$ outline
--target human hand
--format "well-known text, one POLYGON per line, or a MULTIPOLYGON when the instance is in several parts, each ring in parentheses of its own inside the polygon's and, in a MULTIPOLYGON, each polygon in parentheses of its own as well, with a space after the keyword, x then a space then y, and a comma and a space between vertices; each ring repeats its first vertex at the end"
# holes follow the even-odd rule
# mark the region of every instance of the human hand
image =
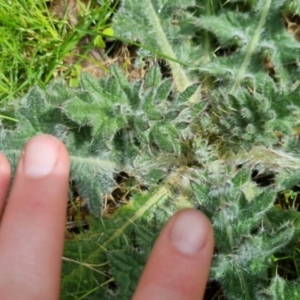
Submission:
MULTIPOLYGON (((61 259, 63 249, 70 164, 68 152, 64 145, 57 138, 47 135, 41 135, 33 138, 28 142, 23 151, 18 165, 13 185, 9 195, 7 204, 5 206, 11 174, 10 164, 4 155, 0 153, 0 216, 2 214, 0 230, 0 291, 1 299, 46 300, 59 299, 61 259)), ((213 247, 213 231, 208 219, 200 212, 193 210, 185 210, 176 214, 167 223, 157 240, 140 281, 133 299, 190 300, 199 299, 203 296, 211 262, 213 247)))

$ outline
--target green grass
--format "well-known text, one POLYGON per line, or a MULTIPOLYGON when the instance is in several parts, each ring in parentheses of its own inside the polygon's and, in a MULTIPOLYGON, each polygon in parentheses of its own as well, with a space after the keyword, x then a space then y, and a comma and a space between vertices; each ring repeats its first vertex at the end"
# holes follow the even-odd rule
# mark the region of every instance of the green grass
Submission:
POLYGON ((94 3, 97 1, 91 1, 79 2, 79 21, 76 25, 72 25, 68 20, 66 11, 61 19, 55 18, 49 11, 45 0, 19 0, 15 1, 3 0, 0 4, 0 54, 0 99, 1 103, 6 102, 23 95, 28 89, 34 85, 38 85, 43 88, 53 77, 60 75, 64 77, 74 75, 74 70, 86 56, 90 49, 94 47, 94 38, 99 39, 103 30, 109 27, 110 18, 116 4, 111 5, 109 0, 103 1, 102 7, 94 3), (70 67, 64 63, 64 59, 78 46, 78 42, 88 33, 91 38, 90 42, 76 59, 74 64, 70 67))

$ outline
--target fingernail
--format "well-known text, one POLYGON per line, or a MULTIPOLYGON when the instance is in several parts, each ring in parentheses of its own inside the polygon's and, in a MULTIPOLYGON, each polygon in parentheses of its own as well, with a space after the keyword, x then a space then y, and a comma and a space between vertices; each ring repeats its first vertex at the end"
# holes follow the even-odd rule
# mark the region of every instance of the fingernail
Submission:
POLYGON ((179 214, 179 215, 175 220, 172 226, 170 234, 171 241, 175 248, 183 254, 195 254, 200 251, 201 248, 205 242, 206 237, 207 233, 207 227, 206 220, 196 211, 188 211, 179 214))
POLYGON ((51 173, 57 160, 57 155, 58 143, 52 137, 43 135, 45 136, 37 136, 31 139, 25 148, 24 152, 24 163, 23 167, 24 172, 28 177, 37 178, 45 177, 51 173))

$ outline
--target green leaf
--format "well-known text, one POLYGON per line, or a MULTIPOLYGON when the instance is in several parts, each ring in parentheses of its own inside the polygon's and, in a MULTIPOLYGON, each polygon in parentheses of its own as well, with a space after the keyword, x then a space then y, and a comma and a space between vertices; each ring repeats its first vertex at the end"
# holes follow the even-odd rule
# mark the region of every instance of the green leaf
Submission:
POLYGON ((94 46, 100 48, 105 48, 106 46, 106 45, 102 37, 102 36, 99 35, 95 37, 93 41, 94 46))
POLYGON ((130 99, 132 91, 131 93, 131 90, 132 88, 130 84, 127 79, 123 73, 119 68, 114 65, 111 65, 110 69, 110 73, 118 82, 118 84, 126 94, 129 99, 130 99))
POLYGON ((108 258, 111 265, 111 274, 115 280, 118 284, 118 288, 123 292, 118 294, 118 299, 131 299, 136 288, 137 283, 142 273, 143 266, 146 262, 146 258, 144 254, 136 250, 128 250, 122 251, 113 251, 108 254, 108 258), (126 272, 127 276, 124 276, 124 272, 126 272))
POLYGON ((232 182, 236 185, 242 186, 250 180, 251 176, 250 170, 246 168, 242 168, 235 176, 232 180, 232 182))
MULTIPOLYGON (((90 229, 88 233, 83 233, 81 240, 72 240, 66 244, 64 255, 64 261, 61 299, 68 299, 70 291, 72 291, 73 296, 80 297, 92 291, 96 291, 98 286, 97 282, 103 282, 107 280, 108 270, 112 270, 114 278, 118 286, 118 295, 127 295, 131 294, 136 284, 146 258, 145 254, 140 255, 138 251, 132 248, 127 248, 128 242, 132 242, 136 233, 140 236, 148 231, 143 230, 135 232, 136 224, 143 226, 149 224, 149 220, 154 220, 156 207, 159 207, 168 201, 170 193, 169 189, 164 187, 146 192, 136 194, 131 200, 130 205, 120 208, 112 218, 103 217, 101 220, 93 218, 89 218, 90 229), (128 269, 135 278, 128 277, 125 282, 121 272, 122 267, 128 269), (132 257, 131 261, 127 259, 128 253, 132 257), (107 264, 107 257, 111 263, 107 264), (114 251, 107 251, 110 249, 114 251)), ((164 223, 175 209, 170 206, 165 206, 166 214, 165 212, 164 223)), ((156 232, 161 228, 162 224, 157 226, 156 232)), ((139 244, 144 247, 143 243, 139 244)))
POLYGON ((184 91, 179 94, 176 100, 179 104, 184 103, 186 103, 195 93, 199 87, 199 84, 194 84, 192 85, 187 87, 184 91))
POLYGON ((258 215, 262 215, 268 210, 272 207, 275 200, 275 194, 274 190, 270 189, 266 189, 260 194, 252 199, 248 207, 248 211, 254 212, 254 213, 258 218, 258 215))
POLYGON ((152 142, 164 151, 168 153, 173 153, 180 154, 181 150, 181 146, 179 141, 178 140, 179 133, 178 132, 175 128, 175 127, 170 124, 166 124, 168 125, 161 126, 157 126, 152 129, 150 135, 152 142))
POLYGON ((110 27, 107 28, 102 31, 102 35, 103 34, 107 36, 112 37, 114 36, 114 30, 110 27))
POLYGON ((155 87, 161 82, 162 78, 160 70, 158 65, 153 65, 149 70, 146 76, 145 81, 145 87, 148 88, 155 87))
POLYGON ((159 2, 153 1, 142 2, 137 0, 131 0, 129 1, 124 1, 114 18, 112 27, 115 31, 115 36, 136 41, 137 40, 147 48, 157 52, 162 53, 173 60, 169 62, 175 81, 176 88, 181 91, 191 84, 192 82, 182 66, 174 61, 194 62, 194 59, 198 61, 200 56, 197 52, 198 48, 191 46, 191 34, 194 30, 188 31, 192 28, 193 19, 191 14, 185 11, 186 8, 195 6, 195 0, 176 1, 164 0, 159 2), (182 26, 172 25, 172 20, 177 14, 182 23, 182 26), (186 27, 184 32, 180 29, 186 27), (138 26, 135 24, 141 24, 138 26))
POLYGON ((155 94, 154 104, 158 104, 166 100, 167 99, 170 92, 173 84, 171 80, 163 80, 162 82, 157 85, 156 96, 155 94))

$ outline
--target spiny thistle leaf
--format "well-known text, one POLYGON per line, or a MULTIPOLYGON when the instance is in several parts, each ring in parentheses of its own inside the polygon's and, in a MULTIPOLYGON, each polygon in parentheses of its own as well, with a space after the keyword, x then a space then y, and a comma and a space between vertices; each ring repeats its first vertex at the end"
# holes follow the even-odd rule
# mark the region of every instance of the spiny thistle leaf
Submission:
POLYGON ((219 168, 214 172, 209 168, 210 172, 203 171, 201 175, 202 180, 192 184, 196 198, 210 217, 215 230, 215 238, 218 254, 216 254, 211 273, 211 278, 216 279, 222 283, 222 288, 225 294, 231 299, 254 299, 257 291, 263 290, 265 285, 268 281, 268 270, 271 266, 270 255, 288 244, 294 236, 295 232, 295 227, 287 223, 282 224, 278 227, 276 223, 271 223, 267 226, 262 225, 266 211, 270 211, 273 205, 275 198, 275 192, 271 189, 259 189, 255 188, 252 199, 246 199, 243 190, 244 186, 251 180, 248 169, 242 169, 234 176, 228 167, 226 172, 219 164, 219 168), (238 286, 235 284, 239 282, 238 286))
MULTIPOLYGON (((16 108, 15 115, 21 122, 14 128, 7 128, 1 139, 1 150, 10 158, 14 169, 22 147, 29 138, 39 133, 51 134, 62 140, 66 145, 71 157, 71 174, 70 179, 78 189, 81 196, 87 199, 90 211, 96 216, 100 216, 103 196, 110 193, 116 185, 115 177, 120 171, 125 172, 141 180, 141 184, 155 183, 152 177, 154 170, 165 170, 177 165, 175 155, 181 155, 181 148, 184 142, 180 129, 173 125, 180 110, 179 104, 173 103, 167 98, 172 88, 169 80, 163 80, 158 66, 154 65, 149 71, 144 82, 140 84, 136 83, 130 84, 126 81, 120 71, 116 67, 112 67, 111 76, 97 80, 86 74, 81 75, 79 87, 73 90, 69 88, 60 81, 54 82, 44 91, 37 88, 32 89, 16 108), (150 164, 151 168, 144 167, 150 164), (132 97, 135 102, 133 106, 132 97)), ((181 106, 188 102, 192 94, 185 94, 178 96, 183 99, 181 106)), ((155 172, 156 183, 167 174, 164 172, 155 172)))
MULTIPOLYGON (((175 1, 166 0, 160 1, 156 1, 148 0, 143 2, 134 0, 121 1, 123 2, 114 19, 113 26, 116 36, 123 38, 140 42, 145 45, 150 49, 163 53, 167 56, 174 60, 184 61, 191 64, 201 56, 197 51, 198 47, 191 47, 191 40, 193 31, 191 29, 190 34, 188 29, 192 27, 193 19, 193 15, 185 10, 189 7, 195 7, 195 0, 175 1), (182 26, 172 25, 173 19, 179 19, 182 26), (186 28, 184 33, 182 30, 183 24, 186 28)), ((175 81, 175 85, 178 90, 182 91, 193 82, 192 81, 181 66, 175 62, 170 61, 170 64, 175 81)), ((155 82, 152 79, 152 84, 155 82)))
MULTIPOLYGON (((62 298, 67 300, 67 294, 64 292, 74 290, 74 284, 77 284, 77 291, 76 298, 84 295, 87 291, 98 287, 97 282, 104 282, 105 277, 111 276, 110 269, 110 265, 107 265, 107 256, 113 268, 113 275, 118 283, 122 277, 121 266, 117 265, 115 261, 111 261, 115 255, 119 254, 118 259, 122 260, 126 255, 128 250, 131 254, 134 250, 131 246, 135 239, 137 234, 136 229, 139 225, 144 226, 148 223, 153 223, 145 220, 154 220, 156 208, 164 205, 167 213, 164 218, 164 223, 176 209, 176 205, 165 205, 166 201, 170 203, 170 192, 167 187, 160 187, 162 188, 143 193, 136 194, 131 201, 130 204, 119 209, 112 219, 108 218, 103 218, 100 222, 96 219, 90 219, 91 230, 82 236, 80 241, 76 240, 71 241, 67 247, 65 253, 66 257, 63 272, 63 287, 62 298), (85 248, 89 243, 88 253, 84 254, 80 249, 85 248), (79 278, 94 278, 94 280, 83 281, 79 278), (114 250, 112 253, 108 250, 114 250), (123 252, 124 249, 128 249, 123 252)), ((123 284, 120 287, 126 295, 133 292, 133 288, 137 283, 143 264, 139 263, 140 267, 139 271, 133 269, 125 258, 124 264, 128 267, 131 268, 133 272, 137 272, 134 280, 128 278, 131 288, 127 289, 123 284)), ((143 255, 141 258, 144 264, 146 259, 143 255)), ((163 225, 162 223, 155 232, 157 232, 163 225)), ((152 232, 150 236, 155 237, 152 232)), ((144 235, 146 232, 141 229, 144 235)), ((136 253, 137 258, 140 255, 136 253)), ((139 264, 136 260, 135 264, 139 264)))
MULTIPOLYGON (((158 55, 164 55, 169 61, 176 88, 181 91, 196 80, 196 74, 200 72, 205 80, 205 87, 213 87, 218 83, 230 87, 230 92, 235 94, 240 86, 261 87, 266 76, 271 76, 280 86, 285 86, 290 82, 296 82, 299 69, 297 63, 300 51, 300 45, 283 21, 286 15, 293 16, 297 11, 299 5, 284 0, 228 1, 223 3, 215 1, 184 1, 177 2, 166 0, 158 2, 150 0, 142 3, 137 0, 124 0, 120 8, 114 17, 114 27, 116 35, 127 40, 138 41, 147 49, 152 49, 158 55), (295 64, 295 69, 287 68, 289 64, 295 64)), ((289 21, 288 26, 293 22, 289 21)))
MULTIPOLYGON (((35 88, 23 99, 20 106, 16 106, 15 116, 22 122, 13 128, 4 126, 1 132, 1 150, 7 155, 15 169, 22 147, 28 139, 38 133, 46 133, 54 135, 64 142, 69 151, 71 159, 71 168, 70 181, 77 189, 81 197, 87 200, 90 212, 100 217, 103 196, 110 194, 117 185, 116 174, 124 172, 135 178, 139 185, 144 186, 150 191, 145 195, 137 194, 137 186, 133 187, 130 205, 118 214, 119 220, 94 221, 90 221, 91 231, 86 236, 89 240, 84 243, 82 239, 71 241, 65 250, 65 257, 62 298, 84 297, 91 289, 95 291, 99 288, 95 283, 105 281, 108 273, 103 273, 101 264, 106 262, 106 248, 123 251, 126 245, 123 243, 132 239, 132 225, 151 209, 154 204, 169 194, 169 190, 164 187, 156 192, 151 192, 161 180, 166 178, 179 164, 178 156, 183 155, 181 149, 186 142, 181 135, 181 130, 175 126, 180 109, 189 101, 193 91, 177 95, 172 89, 171 80, 162 80, 158 66, 153 66, 146 78, 146 82, 137 82, 130 84, 124 80, 120 71, 113 67, 110 78, 96 80, 83 73, 78 89, 70 89, 60 81, 54 82, 45 91, 35 88), (169 97, 171 91, 173 96, 181 99, 177 106, 169 97), (101 247, 99 247, 99 231, 106 234, 101 239, 101 247), (130 219, 128 209, 132 205, 132 217, 130 219), (89 234, 96 234, 95 241, 89 234), (153 117, 158 113, 160 118, 153 117)), ((162 225, 176 209, 174 202, 169 205, 170 211, 166 216, 160 211, 156 217, 162 225)), ((187 115, 187 127, 191 120, 191 116, 187 115)), ((190 109, 185 113, 192 114, 190 109)), ((150 251, 149 247, 145 253, 150 251)))
POLYGON ((298 123, 299 112, 297 108, 299 106, 298 87, 292 91, 288 89, 279 89, 271 80, 267 79, 264 83, 264 88, 254 91, 244 88, 240 88, 235 96, 224 89, 217 89, 212 92, 210 98, 210 105, 207 112, 212 116, 209 118, 203 118, 199 121, 202 123, 202 129, 210 135, 213 133, 221 137, 224 143, 231 147, 235 151, 243 149, 249 149, 255 145, 261 145, 270 146, 276 144, 279 136, 284 140, 288 141, 287 137, 291 136, 298 123))

